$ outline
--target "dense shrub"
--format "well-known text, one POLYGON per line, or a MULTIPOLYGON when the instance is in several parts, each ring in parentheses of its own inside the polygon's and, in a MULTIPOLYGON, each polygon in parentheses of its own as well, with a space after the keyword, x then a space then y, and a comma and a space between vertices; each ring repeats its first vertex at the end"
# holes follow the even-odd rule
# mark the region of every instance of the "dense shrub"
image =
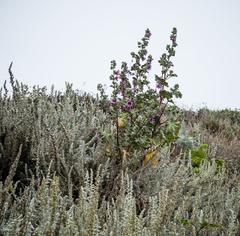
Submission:
MULTIPOLYGON (((86 93, 79 96, 70 84, 66 84, 66 90, 61 93, 52 88, 50 92, 44 87, 35 86, 31 89, 14 79, 11 65, 9 69, 11 90, 5 84, 1 90, 0 107, 0 235, 199 235, 239 235, 240 208, 239 204, 240 198, 239 172, 228 170, 228 151, 217 139, 218 133, 226 141, 225 145, 236 142, 239 137, 230 137, 224 131, 227 126, 213 133, 206 124, 206 115, 182 112, 174 104, 173 97, 179 97, 178 85, 170 89, 164 76, 175 77, 174 73, 170 71, 170 60, 176 46, 176 28, 171 35, 171 45, 167 46, 168 54, 163 54, 159 62, 163 70, 162 75, 156 76, 157 90, 151 89, 146 76, 151 64, 152 56, 147 57, 146 47, 151 33, 147 30, 143 39, 138 45, 140 49, 138 53, 132 53, 135 63, 129 71, 125 62, 119 75, 112 62, 114 76, 122 76, 127 84, 127 97, 118 96, 117 91, 123 86, 115 81, 112 97, 108 98, 99 85, 102 94, 96 98, 86 93), (135 76, 138 82, 135 93, 128 91, 132 87, 135 76), (145 57, 146 62, 138 64, 141 56, 145 57), (218 159, 224 159, 224 164, 219 167, 218 159), (182 122, 180 114, 185 114, 185 122, 182 122), (135 105, 128 103, 129 96, 131 97, 135 105), (138 127, 143 127, 139 134, 135 132, 138 127), (144 107, 144 101, 149 102, 147 108, 144 107), (142 110, 142 118, 136 115, 142 110), (226 151, 219 153, 219 147, 226 151), (153 115, 161 115, 151 119, 153 115), (130 123, 126 122, 132 116, 130 123), (193 162, 200 158, 198 163, 193 162), (165 123, 161 124, 163 118, 165 123)), ((231 122, 238 122, 238 114, 236 111, 234 118, 231 122)), ((208 116, 216 114, 209 111, 208 116)), ((229 119, 227 114, 223 119, 229 119)))

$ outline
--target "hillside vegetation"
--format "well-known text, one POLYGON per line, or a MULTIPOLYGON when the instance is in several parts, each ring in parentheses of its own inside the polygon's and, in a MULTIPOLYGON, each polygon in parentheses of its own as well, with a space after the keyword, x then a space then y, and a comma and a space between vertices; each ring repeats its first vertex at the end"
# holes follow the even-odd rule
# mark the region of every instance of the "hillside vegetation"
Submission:
POLYGON ((240 112, 236 110, 211 111, 206 108, 195 112, 179 109, 174 103, 174 99, 182 97, 178 85, 170 86, 168 80, 177 76, 172 70, 172 58, 175 54, 177 32, 174 28, 165 52, 158 61, 162 70, 161 75, 155 75, 156 88, 151 88, 148 79, 148 75, 153 58, 146 50, 151 34, 148 29, 138 45, 139 52, 131 54, 133 59, 130 67, 124 61, 118 70, 115 60, 111 62, 112 74, 110 78, 113 90, 110 96, 106 95, 102 85, 98 85, 99 95, 94 97, 86 93, 80 94, 68 83, 64 92, 57 91, 53 88, 49 91, 44 87, 35 86, 31 89, 13 78, 12 63, 9 68, 10 80, 10 89, 4 84, 1 90, 0 101, 0 235, 80 235, 84 236, 95 235, 150 235, 197 235, 240 235, 240 112))

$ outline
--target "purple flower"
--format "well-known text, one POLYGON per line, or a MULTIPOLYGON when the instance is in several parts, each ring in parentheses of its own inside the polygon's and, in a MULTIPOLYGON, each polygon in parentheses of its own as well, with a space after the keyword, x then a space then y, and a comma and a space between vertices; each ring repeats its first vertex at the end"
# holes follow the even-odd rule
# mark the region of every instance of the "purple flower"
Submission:
POLYGON ((115 104, 116 104, 117 100, 116 102, 116 98, 114 98, 110 100, 109 105, 111 106, 115 104))
POLYGON ((123 105, 123 109, 128 109, 126 110, 133 108, 134 104, 132 100, 130 99, 127 101, 128 102, 123 105))
POLYGON ((127 103, 127 105, 132 107, 133 105, 133 101, 131 100, 130 99, 127 103))
POLYGON ((149 120, 150 123, 154 125, 156 121, 155 117, 151 117, 149 120))
POLYGON ((162 85, 161 84, 157 84, 156 87, 157 90, 161 90, 162 89, 162 85))
POLYGON ((115 80, 119 80, 121 77, 120 71, 118 70, 116 71, 114 71, 115 77, 114 78, 115 80))
POLYGON ((151 70, 152 67, 151 64, 147 64, 147 70, 151 70))
POLYGON ((120 74, 118 74, 115 76, 115 80, 120 80, 121 78, 120 74))

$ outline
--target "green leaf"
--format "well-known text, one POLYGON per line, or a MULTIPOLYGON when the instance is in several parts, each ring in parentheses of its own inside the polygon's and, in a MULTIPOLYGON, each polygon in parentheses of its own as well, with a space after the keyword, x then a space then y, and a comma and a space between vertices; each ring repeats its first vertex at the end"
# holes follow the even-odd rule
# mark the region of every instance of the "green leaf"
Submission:
POLYGON ((190 220, 184 219, 183 219, 179 222, 183 225, 186 226, 192 224, 188 221, 190 220))

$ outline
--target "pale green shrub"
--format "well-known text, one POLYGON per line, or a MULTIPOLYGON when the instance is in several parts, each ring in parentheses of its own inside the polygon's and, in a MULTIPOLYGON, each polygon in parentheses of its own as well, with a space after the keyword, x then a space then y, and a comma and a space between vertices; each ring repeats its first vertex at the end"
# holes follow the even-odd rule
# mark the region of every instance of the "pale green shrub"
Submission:
MULTIPOLYGON (((240 205, 239 207, 240 195, 239 172, 230 172, 227 168, 227 156, 223 156, 226 165, 219 169, 217 164, 213 159, 217 157, 211 149, 215 145, 213 140, 205 154, 210 158, 200 163, 198 173, 194 173, 190 152, 184 152, 184 148, 188 149, 193 147, 195 143, 191 143, 190 147, 185 147, 185 141, 180 138, 170 145, 161 146, 158 152, 154 153, 154 162, 133 162, 143 155, 138 152, 133 152, 131 156, 121 157, 112 144, 112 138, 116 132, 116 126, 101 107, 98 99, 86 94, 80 96, 75 92, 70 84, 66 84, 66 91, 61 93, 52 89, 49 94, 45 88, 34 87, 30 89, 26 86, 15 81, 10 67, 10 81, 13 93, 9 95, 5 84, 0 96, 0 235, 102 235, 168 235, 239 235, 240 205), (172 145, 179 145, 183 150, 182 155, 173 154, 172 145), (116 158, 122 158, 122 165, 117 165, 116 158)), ((194 140, 198 145, 206 139, 208 130, 203 128, 203 121, 198 121, 195 116, 191 121, 191 128, 187 121, 182 133, 186 139, 194 140)), ((238 119, 234 112, 234 123, 238 119)))

